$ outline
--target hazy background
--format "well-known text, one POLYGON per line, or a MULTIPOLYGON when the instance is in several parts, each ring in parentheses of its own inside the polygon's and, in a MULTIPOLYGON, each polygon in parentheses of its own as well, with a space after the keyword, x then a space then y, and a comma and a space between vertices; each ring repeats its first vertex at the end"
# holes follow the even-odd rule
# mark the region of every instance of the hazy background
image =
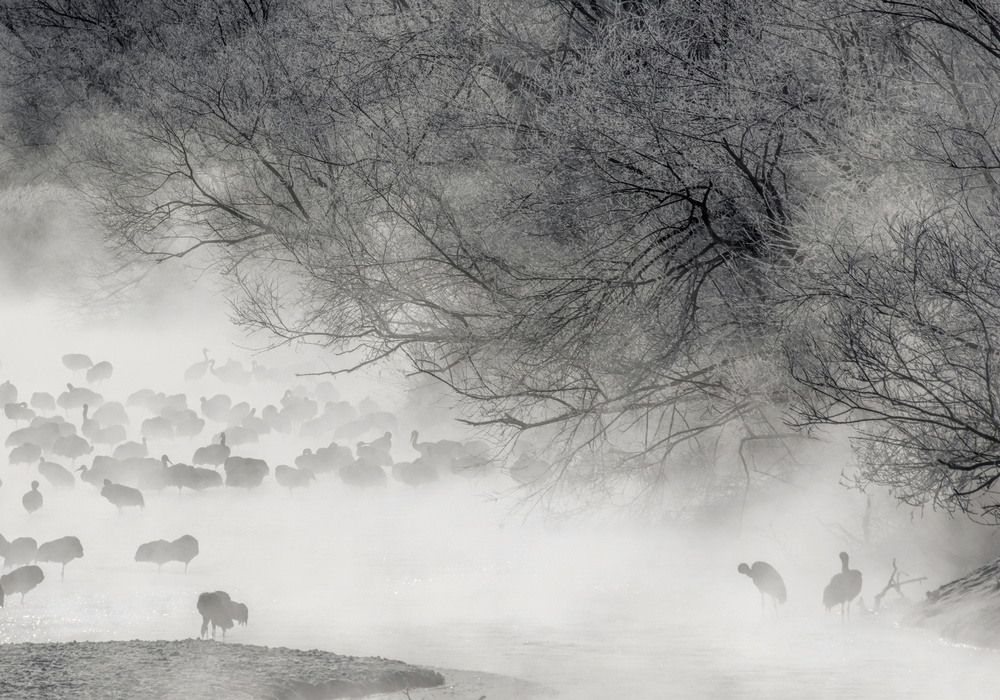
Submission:
MULTIPOLYGON (((71 534, 82 539, 86 557, 68 565, 63 583, 56 565, 43 565, 47 579, 21 603, 13 596, 1 613, 0 642, 181 638, 194 637, 201 622, 194 605, 200 591, 223 589, 250 607, 250 625, 231 631, 230 642, 392 657, 413 663, 513 674, 562 690, 565 697, 951 697, 986 696, 1000 679, 997 653, 958 647, 894 625, 900 607, 876 617, 855 613, 849 625, 821 607, 822 588, 839 569, 838 551, 847 550, 866 578, 862 595, 868 607, 889 578, 893 558, 911 576, 928 578, 905 589, 913 600, 1000 552, 993 531, 940 513, 912 511, 877 491, 867 496, 841 486, 841 471, 850 466, 843 436, 829 436, 792 480, 755 486, 740 509, 708 509, 689 521, 629 520, 609 511, 569 519, 552 517, 541 508, 523 508, 514 482, 503 472, 475 480, 453 477, 419 490, 391 481, 385 490, 357 491, 331 475, 321 476, 309 490, 290 494, 273 480, 273 467, 316 445, 292 436, 271 436, 233 453, 267 458, 272 474, 258 490, 147 493, 147 509, 119 514, 87 483, 61 491, 42 485, 45 507, 30 517, 19 502, 37 471, 19 466, 4 468, 0 490, 0 534, 44 541, 71 534), (197 536, 202 550, 185 575, 178 564, 156 567, 131 561, 140 542, 197 536), (757 560, 770 561, 784 576, 790 597, 776 620, 770 609, 762 616, 758 592, 736 565, 757 560)), ((59 394, 68 382, 85 383, 62 365, 61 355, 78 351, 115 364, 115 376, 97 389, 105 398, 123 401, 138 388, 187 393, 189 406, 198 409, 198 398, 222 391, 258 407, 279 401, 288 386, 269 383, 232 388, 210 375, 196 383, 184 383, 183 372, 207 347, 220 363, 230 358, 278 367, 316 367, 333 360, 306 346, 256 353, 262 339, 244 338, 227 322, 227 308, 213 278, 166 264, 104 305, 88 302, 111 262, 92 239, 63 215, 48 223, 9 206, 0 241, 0 287, 3 291, 0 378, 14 382, 23 401, 35 390, 59 394)), ((398 460, 415 458, 405 439, 418 419, 429 439, 462 435, 444 409, 434 420, 401 412, 406 396, 400 374, 388 368, 332 381, 352 404, 368 396, 401 415, 392 455, 398 460)), ((208 427, 200 437, 150 447, 183 462, 216 431, 208 427)), ((302 377, 292 383, 309 387, 321 379, 302 377)), ((135 417, 128 438, 138 440, 135 417)))

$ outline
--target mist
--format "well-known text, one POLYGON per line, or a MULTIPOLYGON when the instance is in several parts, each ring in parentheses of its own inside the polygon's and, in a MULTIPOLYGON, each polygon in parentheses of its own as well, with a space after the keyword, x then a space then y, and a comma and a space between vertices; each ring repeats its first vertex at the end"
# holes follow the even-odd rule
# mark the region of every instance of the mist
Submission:
MULTIPOLYGON (((118 513, 90 483, 59 490, 40 479, 35 465, 10 464, 1 475, 0 531, 8 540, 29 535, 40 543, 70 534, 81 539, 86 556, 69 564, 62 582, 55 564, 42 564, 46 579, 21 602, 11 595, 2 611, 1 642, 189 639, 201 624, 194 602, 202 591, 224 590, 250 607, 250 624, 230 631, 227 643, 325 650, 347 655, 387 657, 434 667, 502 674, 537 683, 539 696, 554 692, 574 698, 657 697, 835 698, 848 695, 925 698, 984 696, 1000 679, 996 652, 945 644, 930 634, 896 625, 908 603, 890 592, 877 616, 854 611, 849 623, 822 608, 822 588, 839 569, 838 552, 845 549, 865 578, 862 598, 869 608, 896 564, 910 576, 927 578, 904 589, 911 602, 1000 552, 996 536, 965 519, 901 506, 886 492, 849 489, 850 455, 845 435, 825 435, 792 479, 755 482, 737 508, 711 508, 685 521, 630 518, 599 513, 556 518, 542 506, 524 507, 525 492, 501 469, 466 478, 451 473, 416 489, 389 478, 387 487, 359 490, 326 473, 293 494, 274 481, 273 467, 330 441, 273 433, 232 453, 266 459, 273 471, 259 488, 147 491, 145 509, 118 513), (177 562, 158 567, 132 560, 138 544, 187 534, 197 537, 201 550, 185 572, 177 562), (784 576, 789 599, 776 616, 736 565, 759 560, 770 562, 784 576), (33 480, 41 480, 45 506, 30 516, 19 501, 33 480)), ((405 438, 418 425, 423 439, 462 438, 463 429, 444 406, 438 415, 408 412, 401 372, 389 368, 358 375, 311 376, 335 362, 314 346, 265 351, 231 325, 216 289, 164 267, 112 313, 87 313, 61 286, 32 284, 7 275, 8 300, 0 312, 5 337, 0 377, 17 385, 19 402, 40 391, 58 396, 68 384, 86 385, 85 378, 62 365, 62 355, 79 352, 114 364, 113 377, 92 387, 106 399, 124 402, 138 389, 186 395, 188 407, 198 410, 200 398, 225 393, 256 408, 279 403, 290 388, 311 395, 324 380, 355 407, 368 398, 399 417, 391 454, 397 462, 418 457, 405 438), (184 381, 185 369, 202 359, 203 347, 218 361, 290 370, 284 380, 229 384, 210 373, 195 381, 184 381)), ((199 436, 149 441, 150 455, 185 462, 225 426, 209 421, 199 436)), ((137 440, 145 410, 129 406, 128 439, 137 440)), ((79 410, 55 412, 79 425, 79 410)), ((100 448, 72 465, 90 464, 100 448)), ((4 418, 7 433, 19 426, 4 418)))
MULTIPOLYGON (((364 401, 395 417, 390 454, 396 464, 421 457, 408 439, 470 441, 490 438, 460 422, 455 398, 442 388, 430 402, 417 398, 413 368, 394 358, 347 374, 331 374, 359 362, 321 347, 247 332, 247 316, 231 305, 243 291, 218 268, 287 281, 286 251, 305 261, 302 286, 283 299, 263 293, 250 301, 306 305, 300 329, 351 343, 380 322, 433 348, 413 356, 433 368, 439 342, 474 369, 456 383, 496 420, 533 418, 546 402, 523 401, 523 376, 540 367, 574 407, 591 408, 586 392, 574 393, 577 365, 593 362, 612 388, 658 383, 666 389, 620 398, 623 409, 667 422, 689 398, 674 380, 711 377, 691 406, 711 404, 717 386, 738 385, 721 408, 782 389, 772 322, 753 323, 774 309, 767 274, 803 271, 788 261, 807 259, 836 292, 844 275, 811 259, 830 241, 897 243, 908 209, 871 206, 958 182, 957 201, 967 201, 946 142, 939 169, 912 156, 911 125, 896 123, 895 92, 869 99, 845 80, 842 106, 789 117, 789 104, 813 105, 814 93, 837 94, 842 65, 819 66, 813 29, 796 45, 761 17, 757 34, 733 19, 727 52, 673 26, 673 12, 696 28, 709 13, 681 2, 594 41, 565 3, 497 19, 508 42, 493 56, 469 53, 454 64, 523 66, 519 80, 482 80, 483 103, 453 104, 467 89, 465 67, 407 92, 394 87, 425 84, 373 49, 365 22, 314 22, 309 3, 277 19, 276 30, 208 50, 240 22, 173 26, 154 42, 94 106, 61 89, 90 74, 49 47, 45 22, 35 36, 46 61, 26 61, 8 98, 47 133, 20 133, 30 148, 66 151, 45 168, 81 168, 74 193, 51 184, 7 188, 0 200, 0 379, 18 387, 18 402, 84 385, 124 405, 136 391, 180 395, 199 417, 201 399, 223 394, 256 410, 282 405, 287 392, 317 400, 331 392, 359 412, 364 401), (370 99, 366 85, 319 116, 272 90, 277 62, 316 68, 288 78, 305 95, 329 91, 328 63, 314 46, 345 46, 389 76, 369 134, 356 107, 370 99), (257 123, 257 105, 267 105, 263 145, 234 137, 225 124, 198 120, 177 154, 155 150, 198 105, 200 91, 223 97, 238 120, 257 123), (347 172, 343 191, 302 173, 319 163, 352 161, 375 152, 402 194, 386 195, 363 168, 347 172), (871 152, 851 127, 830 145, 801 154, 802 134, 840 132, 871 104, 885 104, 887 125, 872 117, 871 152), (714 70, 733 82, 685 117, 662 106, 714 70), (290 248, 229 247, 233 230, 255 241, 257 221, 277 221, 290 248), (194 381, 184 377, 206 352, 215 362, 269 375, 234 384, 207 370, 194 381), (112 377, 93 385, 61 361, 70 352, 113 363, 112 377), (385 198, 378 225, 330 233, 333 203, 348 202, 347 221, 371 222, 368 201, 385 198), (180 152, 205 166, 189 183, 158 188, 180 152), (159 228, 143 214, 174 199, 184 202, 177 221, 159 228), (718 296, 687 309, 683 289, 706 278, 718 296), (702 127, 729 110, 736 115, 720 143, 702 127), (183 88, 156 100, 143 89, 168 77, 183 88), (82 193, 97 199, 108 230, 73 199, 82 193), (427 245, 418 220, 426 212, 443 244, 427 245), (273 149, 289 172, 260 167, 257 158, 273 149), (666 285, 655 260, 692 276, 666 285), (550 342, 568 327, 569 350, 553 359, 550 342), (474 331, 454 321, 481 313, 490 320, 474 331), (770 220, 775 210, 802 211, 803 222, 770 220), (558 56, 566 62, 549 75, 537 56, 558 56), (587 160, 564 182, 549 175, 587 160), (355 134, 346 153, 331 132, 355 134), (135 111, 109 116, 106 105, 119 102, 135 111), (412 133, 434 133, 414 154, 412 133), (662 251, 648 245, 650 231, 665 235, 662 251), (880 162, 894 162, 902 173, 871 171, 880 162), (473 251, 456 273, 453 251, 473 251), (387 295, 368 316, 371 290, 387 295), (537 92, 562 97, 543 110, 537 92), (164 255, 207 242, 179 260, 164 255), (580 285, 565 297, 562 275, 580 285), (130 244, 154 254, 138 261, 130 244), (744 182, 750 172, 775 180, 744 182)), ((80 538, 85 554, 65 567, 42 562, 46 580, 24 597, 9 595, 0 613, 0 643, 193 639, 199 632, 198 594, 222 589, 249 607, 249 624, 229 630, 226 643, 386 657, 437 668, 506 675, 534 684, 524 696, 583 698, 991 698, 1000 679, 999 652, 950 643, 904 622, 928 592, 1000 556, 1000 537, 962 513, 907 506, 884 485, 855 488, 854 428, 825 424, 795 446, 794 465, 778 470, 738 461, 735 438, 711 468, 663 447, 663 490, 683 492, 687 475, 712 496, 670 507, 623 508, 620 492, 582 498, 511 478, 509 443, 492 443, 495 464, 414 487, 384 471, 385 487, 356 489, 331 471, 291 492, 276 482, 275 468, 334 441, 353 449, 384 434, 384 427, 335 433, 273 432, 232 448, 234 455, 264 459, 271 468, 260 487, 144 490, 145 508, 119 511, 89 482, 59 490, 40 477, 37 464, 8 463, 0 475, 0 535, 47 541, 69 535, 80 538), (823 590, 841 569, 840 551, 865 578, 849 619, 823 605, 823 590), (188 566, 134 561, 139 544, 194 535, 201 550, 188 566), (736 567, 759 561, 770 563, 784 577, 788 601, 775 608, 736 567), (20 500, 37 479, 45 505, 30 515, 20 500), (896 566, 909 583, 876 604, 896 566)), ((196 436, 148 440, 150 457, 187 463, 229 425, 210 418, 196 436)), ((425 46, 400 33, 400 66, 451 51, 453 25, 440 23, 425 46)), ((137 441, 150 409, 128 404, 127 440, 137 441)), ((851 30, 875 46, 862 65, 886 65, 880 33, 851 30)), ((154 30, 176 20, 151 5, 135 23, 154 30)), ((909 273, 890 267, 873 273, 892 294, 909 273)), ((106 41, 95 32, 82 39, 102 72, 106 41)), ((111 445, 74 460, 45 456, 71 469, 92 465, 111 445)), ((37 410, 81 427, 82 410, 37 410)), ((738 432, 758 417, 750 410, 726 414, 738 432)), ((933 158, 939 120, 931 113, 928 153, 933 158)), ((4 436, 26 424, 0 415, 4 436)), ((971 215, 992 242, 991 219, 971 215)), ((467 28, 467 45, 480 45, 478 25, 467 28)), ((34 19, 28 16, 21 38, 30 44, 34 19)), ((979 168, 983 158, 975 146, 965 156, 979 168)), ((977 77, 963 100, 982 95, 977 77)), ((977 114, 997 114, 987 99, 977 114)), ((841 358, 819 355, 818 368, 841 358)))

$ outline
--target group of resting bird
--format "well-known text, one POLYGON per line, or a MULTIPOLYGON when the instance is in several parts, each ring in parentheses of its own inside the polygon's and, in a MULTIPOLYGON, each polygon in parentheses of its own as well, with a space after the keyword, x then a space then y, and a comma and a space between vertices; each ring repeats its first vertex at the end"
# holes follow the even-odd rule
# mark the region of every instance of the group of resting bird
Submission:
POLYGON ((11 572, 0 577, 0 607, 3 607, 5 595, 19 593, 23 603, 24 595, 42 582, 45 577, 42 570, 36 563, 45 562, 61 564, 61 578, 63 578, 66 564, 75 559, 83 557, 83 549, 79 539, 73 536, 67 536, 38 545, 35 539, 28 537, 20 537, 9 541, 0 534, 0 555, 4 560, 3 569, 12 568, 11 572))
MULTIPOLYGON (((13 429, 7 437, 8 467, 22 466, 27 477, 34 468, 38 474, 20 500, 32 523, 42 523, 65 502, 66 489, 76 489, 77 481, 94 486, 120 513, 129 508, 145 509, 151 493, 174 487, 197 493, 213 487, 258 488, 270 473, 278 486, 290 490, 305 488, 331 474, 351 488, 385 487, 390 478, 408 487, 420 488, 449 475, 473 477, 488 473, 493 463, 490 446, 480 441, 421 441, 417 430, 410 432, 408 443, 393 445, 393 432, 399 430, 398 418, 368 397, 356 403, 344 400, 329 381, 281 389, 280 399, 261 408, 252 406, 253 392, 242 402, 216 390, 188 407, 187 393, 168 394, 140 388, 122 401, 108 400, 92 389, 69 384, 62 393, 36 391, 19 397, 18 387, 9 380, 0 381, 0 419, 10 421, 13 429), (260 450, 287 450, 297 437, 312 443, 286 464, 269 467, 260 450), (175 454, 189 450, 190 464, 173 461, 166 453, 156 459, 154 448, 175 454), (410 461, 399 461, 399 449, 411 451, 410 461), (203 430, 213 436, 199 445, 196 441, 203 430), (256 456, 233 454, 251 450, 256 456)), ((64 565, 83 556, 83 546, 75 536, 37 545, 32 537, 19 537, 9 542, 0 535, 0 557, 7 572, 0 579, 0 607, 5 594, 26 594, 46 578, 38 563, 52 562, 64 565)), ((247 370, 235 360, 219 366, 203 351, 204 359, 184 372, 186 382, 213 381, 239 386, 260 382, 291 384, 296 375, 256 365, 247 370)), ((247 606, 233 601, 224 591, 213 591, 201 594, 196 607, 203 620, 201 637, 221 627, 223 635, 236 624, 247 624, 247 606)), ((173 541, 160 539, 138 545, 134 562, 155 564, 182 563, 185 569, 200 550, 197 538, 187 534, 173 541)), ((65 368, 91 385, 123 383, 109 361, 93 362, 88 355, 73 353, 62 357, 65 368)))
MULTIPOLYGON (((862 573, 858 570, 849 568, 849 555, 842 551, 839 556, 842 564, 841 571, 833 576, 823 592, 823 603, 828 611, 837 606, 841 605, 841 616, 850 617, 850 603, 860 594, 862 586, 862 573)), ((783 579, 774 567, 764 561, 758 561, 749 566, 745 563, 738 564, 738 572, 751 578, 754 584, 760 592, 763 612, 765 605, 765 595, 770 596, 777 614, 777 605, 786 603, 787 593, 783 579)))
MULTIPOLYGON (((17 403, 18 389, 9 380, 0 385, 0 402, 7 417, 19 426, 8 435, 5 445, 11 448, 7 463, 33 468, 54 488, 72 488, 78 479, 96 486, 104 497, 119 509, 145 506, 144 492, 172 487, 197 491, 223 486, 257 488, 272 471, 264 459, 234 454, 236 450, 251 449, 267 434, 295 434, 317 442, 335 438, 328 446, 306 447, 294 460, 294 466, 279 465, 272 470, 278 485, 289 489, 306 488, 322 474, 334 473, 348 486, 363 488, 385 486, 389 476, 407 486, 420 487, 450 473, 474 478, 490 472, 493 464, 490 446, 480 441, 420 441, 416 429, 410 433, 409 448, 419 456, 411 461, 400 461, 393 453, 393 430, 398 429, 398 418, 367 397, 356 406, 341 399, 330 382, 321 382, 311 389, 301 385, 283 392, 279 408, 269 404, 260 413, 246 401, 236 403, 224 393, 201 399, 201 412, 189 408, 185 393, 169 395, 145 389, 132 393, 126 402, 108 401, 88 389, 72 387, 57 399, 35 391, 30 402, 17 403), (195 448, 189 465, 163 455, 158 458, 150 454, 152 444, 174 452, 189 449, 183 441, 197 437, 210 421, 218 425, 210 442, 195 448), (150 411, 152 417, 141 419, 141 442, 126 442, 127 427, 138 422, 131 409, 150 411), (375 434, 369 441, 357 441, 355 448, 335 442, 337 438, 355 439, 375 434), (73 462, 70 470, 58 462, 60 458, 73 462), (82 414, 78 425, 71 417, 78 409, 82 414), (52 415, 58 405, 67 416, 52 415), (83 458, 90 464, 76 465, 83 458)), ((40 509, 45 501, 36 481, 21 502, 30 514, 40 509)), ((512 468, 511 475, 520 482, 520 472, 512 468)), ((76 361, 66 364, 71 368, 84 366, 76 361)))

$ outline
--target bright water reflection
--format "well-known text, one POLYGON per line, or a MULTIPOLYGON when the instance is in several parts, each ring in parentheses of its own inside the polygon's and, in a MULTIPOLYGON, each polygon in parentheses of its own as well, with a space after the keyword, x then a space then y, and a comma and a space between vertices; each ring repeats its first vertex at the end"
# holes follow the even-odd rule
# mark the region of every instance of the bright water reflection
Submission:
POLYGON ((199 591, 223 589, 251 606, 250 626, 232 631, 230 641, 397 658, 415 663, 516 675, 561 690, 565 697, 927 698, 988 697, 1000 679, 996 653, 946 645, 926 636, 860 616, 847 625, 821 611, 817 595, 795 590, 780 619, 761 615, 757 594, 727 556, 697 558, 676 550, 665 536, 635 529, 554 531, 534 526, 500 526, 496 505, 475 497, 463 481, 418 493, 395 485, 383 493, 354 493, 332 478, 320 481, 312 491, 290 495, 272 483, 256 492, 152 493, 146 511, 119 515, 89 486, 46 493, 46 507, 32 518, 19 511, 20 484, 31 475, 11 474, 0 491, 3 532, 8 537, 30 534, 40 541, 74 533, 84 542, 86 557, 69 565, 62 583, 56 565, 44 565, 48 579, 21 603, 12 599, 4 610, 0 636, 4 642, 24 641, 188 638, 196 634, 200 621, 193 605, 199 591), (186 575, 173 563, 157 574, 155 567, 130 561, 140 541, 194 534, 202 546, 186 575))

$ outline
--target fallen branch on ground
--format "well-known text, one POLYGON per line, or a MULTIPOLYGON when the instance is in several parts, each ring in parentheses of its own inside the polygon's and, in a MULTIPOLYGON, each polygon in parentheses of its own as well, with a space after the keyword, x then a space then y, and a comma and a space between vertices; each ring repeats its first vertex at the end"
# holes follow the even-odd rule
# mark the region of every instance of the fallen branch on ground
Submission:
POLYGON ((901 589, 902 586, 907 584, 926 580, 926 577, 915 578, 903 581, 897 578, 903 573, 898 570, 895 557, 892 563, 893 567, 893 571, 888 582, 881 592, 874 597, 874 611, 878 612, 882 598, 890 591, 894 589, 901 597, 906 598, 901 589))

